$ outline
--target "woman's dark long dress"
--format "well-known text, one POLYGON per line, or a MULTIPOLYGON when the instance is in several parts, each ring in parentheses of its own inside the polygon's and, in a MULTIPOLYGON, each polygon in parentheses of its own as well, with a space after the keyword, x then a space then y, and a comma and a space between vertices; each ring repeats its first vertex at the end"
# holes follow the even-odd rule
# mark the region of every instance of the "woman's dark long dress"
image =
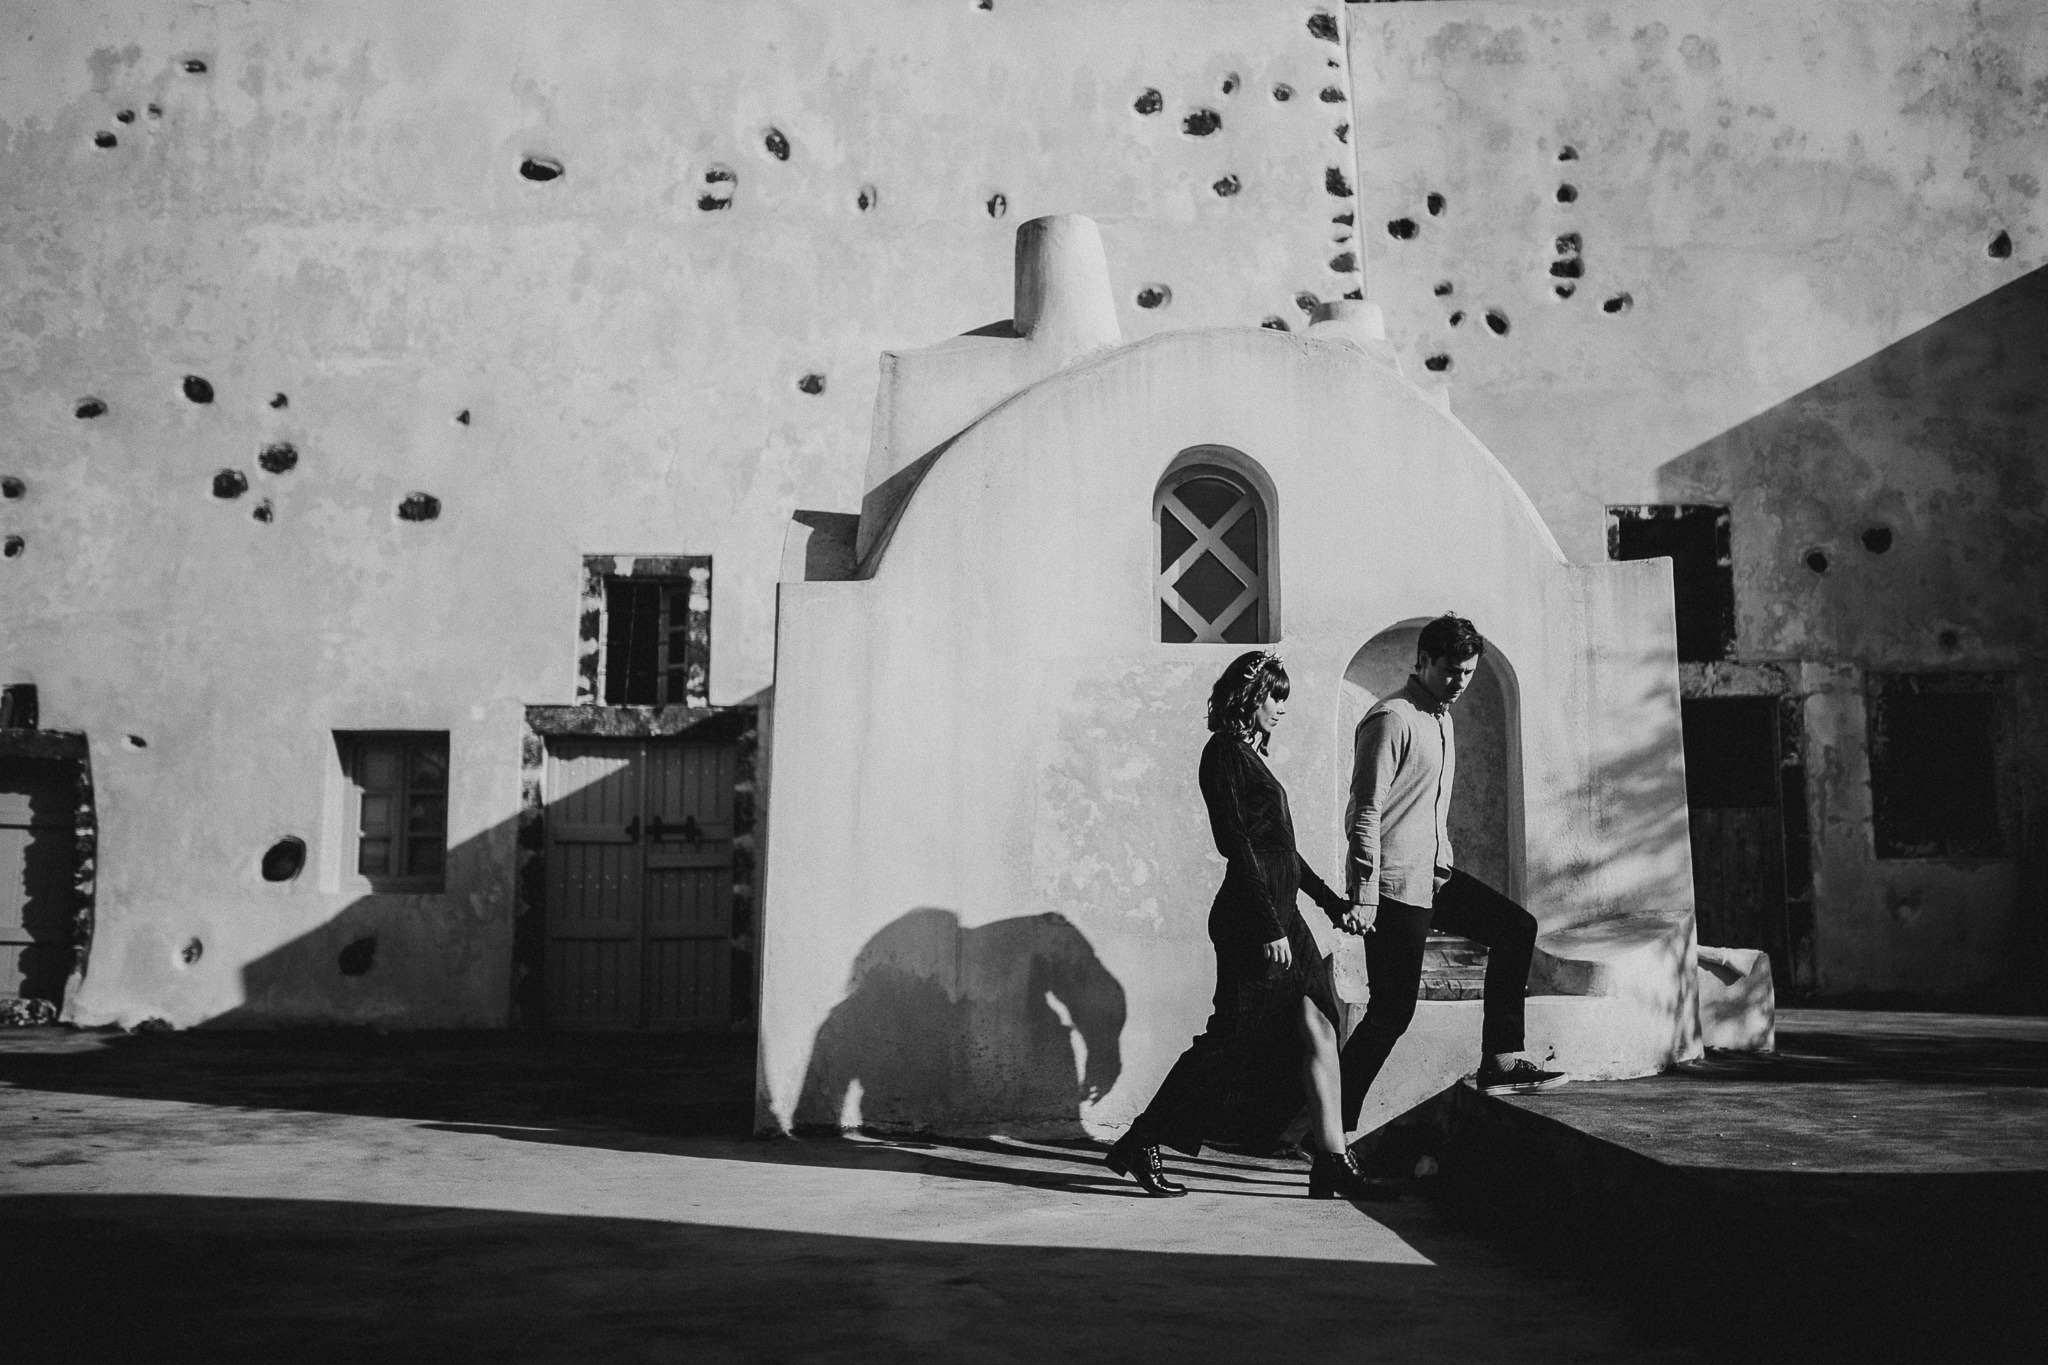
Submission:
POLYGON ((1305 862, 1297 852, 1286 794, 1261 757, 1238 735, 1222 731, 1211 737, 1201 756, 1200 780, 1215 843, 1229 864, 1210 911, 1207 929, 1216 953, 1217 981, 1212 1013, 1205 1030, 1180 1057, 1130 1131, 1135 1142, 1168 1146, 1193 1157, 1232 1100, 1271 1088, 1267 1081, 1277 1073, 1290 1085, 1299 1069, 1302 1046, 1297 1003, 1306 995, 1336 1025, 1340 1016, 1329 963, 1296 906, 1302 890, 1335 922, 1349 907, 1305 862), (1284 936, 1291 943, 1292 965, 1284 968, 1265 959, 1264 946, 1284 936))

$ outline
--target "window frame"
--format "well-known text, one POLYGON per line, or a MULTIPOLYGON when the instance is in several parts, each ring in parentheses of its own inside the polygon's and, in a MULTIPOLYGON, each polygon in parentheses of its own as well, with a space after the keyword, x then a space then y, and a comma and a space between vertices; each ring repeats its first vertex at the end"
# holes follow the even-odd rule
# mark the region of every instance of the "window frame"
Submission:
POLYGON ((585 555, 583 564, 578 653, 577 704, 618 709, 683 707, 701 709, 710 706, 712 555, 585 555), (659 594, 655 631, 654 700, 628 701, 611 637, 619 623, 614 590, 647 587, 659 594))
POLYGON ((1180 452, 1155 486, 1151 512, 1152 618, 1156 642, 1168 645, 1226 645, 1238 648, 1277 641, 1279 624, 1276 503, 1270 481, 1249 457, 1227 447, 1199 446, 1180 452), (1197 626, 1200 611, 1181 597, 1175 585, 1206 553, 1215 553, 1220 563, 1252 593, 1252 601, 1222 615, 1223 627, 1205 619, 1197 626), (1199 479, 1216 479, 1237 489, 1241 501, 1211 528, 1179 500, 1179 489, 1199 479), (1254 539, 1258 561, 1256 570, 1222 542, 1224 536, 1246 514, 1254 518, 1254 539), (1171 564, 1160 567, 1166 515, 1173 515, 1193 539, 1171 564), (1191 641, 1170 640, 1163 638, 1163 615, 1168 610, 1195 635, 1191 641), (1223 632, 1234 625, 1251 612, 1251 639, 1227 640, 1223 632), (1169 503, 1180 511, 1169 513, 1169 503))
POLYGON ((335 740, 344 797, 342 816, 343 884, 381 893, 434 894, 445 891, 449 853, 448 820, 452 773, 448 731, 418 730, 335 731, 335 740), (424 794, 439 795, 438 867, 427 873, 412 871, 412 845, 426 837, 414 827, 413 798, 424 794), (374 788, 366 784, 362 769, 368 754, 379 748, 395 748, 398 754, 396 786, 374 788), (366 838, 387 838, 398 861, 398 871, 368 872, 362 871, 362 847, 366 838), (424 750, 439 760, 441 778, 438 792, 422 792, 414 788, 414 756, 424 750), (390 801, 393 813, 389 830, 373 834, 365 829, 364 809, 366 798, 382 794, 390 801))

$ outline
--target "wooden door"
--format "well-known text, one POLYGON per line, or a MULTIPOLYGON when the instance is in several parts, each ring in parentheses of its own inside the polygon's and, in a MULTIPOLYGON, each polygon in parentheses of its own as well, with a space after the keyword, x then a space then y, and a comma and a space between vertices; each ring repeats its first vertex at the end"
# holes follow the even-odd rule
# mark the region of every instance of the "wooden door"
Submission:
POLYGON ((1787 897, 1777 704, 1774 697, 1689 699, 1681 703, 1699 942, 1713 946, 1763 948, 1771 958, 1775 981, 1791 982, 1787 952, 1787 897))
POLYGON ((54 759, 0 758, 0 998, 36 998, 59 1004, 75 958, 74 881, 76 775, 69 764, 54 759))
POLYGON ((661 741, 560 740, 550 743, 548 766, 546 943, 544 947, 547 1017, 559 1027, 682 1029, 730 1024, 733 786, 736 757, 732 744, 661 741))

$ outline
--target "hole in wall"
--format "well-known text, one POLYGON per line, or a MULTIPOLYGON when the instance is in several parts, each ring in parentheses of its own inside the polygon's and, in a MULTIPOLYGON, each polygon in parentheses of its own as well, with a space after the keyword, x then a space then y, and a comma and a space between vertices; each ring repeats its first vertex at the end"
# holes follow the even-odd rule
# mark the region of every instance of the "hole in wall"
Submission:
POLYGON ((19 478, 11 476, 0 477, 0 497, 10 500, 22 498, 25 493, 25 483, 19 478))
POLYGON ((163 112, 161 106, 155 103, 151 103, 146 106, 146 110, 150 118, 161 118, 163 112))
POLYGON ((1628 292, 1622 292, 1605 299, 1601 305, 1603 312, 1610 314, 1620 314, 1631 310, 1633 302, 1632 297, 1628 292))
POLYGON ((1556 284, 1554 291, 1555 295, 1560 299, 1569 299, 1576 293, 1576 286, 1569 282, 1556 284))
POLYGON ((197 937, 191 937, 180 950, 179 957, 184 966, 194 965, 204 956, 204 943, 197 937))
POLYGON ((1347 210, 1332 217, 1331 221, 1336 224, 1350 226, 1354 224, 1355 216, 1352 212, 1347 210))
POLYGON ((208 63, 202 59, 195 58, 186 60, 183 64, 184 71, 189 74, 205 74, 209 69, 208 63))
POLYGON ((1242 187, 1239 177, 1234 174, 1227 174, 1213 183, 1212 190, 1220 197, 1228 198, 1238 194, 1242 187))
POLYGON ((1348 198, 1352 193, 1352 189, 1342 169, 1338 167, 1326 167, 1325 182, 1326 192, 1333 197, 1348 198))
POLYGON ((1460 326, 1465 319, 1466 315, 1463 310, 1456 310, 1449 315, 1447 321, 1449 326, 1454 327, 1460 326))
POLYGON ((273 501, 268 498, 263 498, 252 510, 252 519, 262 524, 267 525, 273 523, 275 515, 273 501))
POLYGON ((1286 102, 1292 99, 1294 92, 1291 86, 1284 83, 1276 83, 1271 90, 1272 98, 1277 102, 1286 102))
POLYGON ((1386 229, 1389 235, 1398 240, 1411 240, 1417 235, 1418 226, 1413 219, 1403 217, 1387 222, 1386 229))
POLYGON ((824 376, 815 372, 804 374, 797 382, 797 386, 801 392, 810 395, 822 394, 826 387, 826 380, 824 376))
POLYGON ((1364 297, 1362 288, 1355 288, 1345 293, 1344 298, 1350 300, 1363 301, 1364 297))
POLYGON ((299 837, 288 835, 278 840, 266 850, 261 859, 261 875, 266 882, 277 883, 289 882, 297 877, 305 866, 307 847, 305 841, 299 837))
POLYGON ((1454 294, 1454 283, 1448 280, 1444 280, 1436 283, 1433 287, 1433 294, 1438 297, 1446 297, 1454 294))
POLYGON ((289 400, 286 394, 281 391, 273 395, 269 402, 270 408, 280 410, 289 406, 289 400))
POLYGON ((788 161, 790 154, 790 145, 786 136, 778 129, 770 128, 764 138, 764 149, 777 161, 788 161))
POLYGON ((1318 296, 1311 292, 1304 291, 1297 293, 1294 301, 1299 309, 1305 314, 1312 315, 1320 303, 1318 296))
POLYGON ((19 535, 7 535, 0 543, 0 556, 10 559, 19 557, 25 552, 25 539, 19 535))
POLYGON ((1555 194, 1556 201, 1562 204, 1574 203, 1578 196, 1578 190, 1574 185, 1567 183, 1559 186, 1555 194))
POLYGON ((1484 315, 1484 320, 1487 327, 1495 336, 1506 336, 1510 329, 1510 322, 1504 312, 1498 309, 1488 309, 1484 315))
POLYGON ((1170 287, 1164 284, 1148 284, 1137 291, 1135 298, 1136 305, 1143 309, 1156 309, 1166 306, 1171 303, 1172 293, 1170 287))
POLYGON ((1830 566, 1830 559, 1823 549, 1815 548, 1805 553, 1803 560, 1806 567, 1816 575, 1825 574, 1830 566))
POLYGON ((133 109, 124 109, 117 112, 115 116, 117 122, 126 125, 135 122, 137 115, 133 109))
POLYGON ((213 496, 225 500, 233 500, 243 495, 248 489, 248 478, 239 470, 229 468, 218 471, 213 478, 211 487, 213 496))
POLYGON ((1563 163, 1578 160, 1578 153, 1575 147, 1570 145, 1564 145, 1557 154, 1557 160, 1563 163))
POLYGON ((1347 123, 1338 125, 1333 130, 1335 136, 1340 143, 1348 143, 1348 136, 1351 126, 1347 123))
POLYGON ((720 163, 713 163, 705 168, 701 178, 706 187, 697 200, 697 207, 702 211, 720 211, 729 208, 735 195, 737 186, 737 175, 731 168, 720 163))
POLYGON ((1326 104, 1335 104, 1344 102, 1347 98, 1345 93, 1339 86, 1331 85, 1323 88, 1319 93, 1319 99, 1326 104))
POLYGON ((1551 276, 1566 279, 1577 279, 1583 274, 1583 263, 1577 258, 1570 258, 1553 262, 1548 269, 1551 276))
POLYGON ((1148 116, 1158 113, 1163 107, 1163 97, 1161 92, 1155 88, 1147 87, 1135 100, 1133 106, 1135 112, 1141 115, 1148 116))
POLYGON ((182 390, 184 397, 195 404, 211 404, 214 400, 215 394, 214 389, 210 382, 204 378, 196 375, 185 375, 182 381, 182 390))
POLYGON ((432 495, 422 492, 413 492, 405 497, 398 506, 397 515, 402 521, 425 522, 437 519, 441 512, 441 501, 432 495))
POLYGON ((1238 73, 1232 72, 1225 75, 1220 86, 1221 93, 1226 96, 1233 95, 1240 82, 1238 73))
POLYGON ((1582 238, 1580 233, 1573 232, 1558 235, 1555 240, 1555 249, 1558 255, 1578 255, 1582 249, 1582 238))
POLYGON ((1219 112, 1205 108, 1198 108, 1185 116, 1182 126, 1184 134, 1195 137, 1205 137, 1213 134, 1221 129, 1222 121, 1219 112))
POLYGON ((1954 651, 1960 647, 1960 633, 1954 629, 1945 629, 1939 632, 1937 639, 1941 648, 1948 651, 1954 651))
POLYGON ((107 404, 95 397, 86 397, 78 400, 74 410, 77 419, 92 419, 103 415, 107 410, 107 404))
POLYGON ((261 468, 270 474, 282 474, 294 468, 298 462, 299 456, 294 446, 287 442, 276 442, 264 446, 259 454, 258 460, 261 468))
POLYGON ((102 131, 95 134, 94 141, 95 145, 101 148, 112 148, 118 145, 118 137, 111 131, 102 131))
POLYGON ((977 0, 977 8, 982 11, 993 11, 995 5, 994 0, 977 0))
POLYGON ((1334 43, 1339 41, 1338 25, 1334 15, 1326 11, 1318 11, 1310 16, 1307 22, 1307 28, 1310 34, 1318 39, 1334 43))
POLYGON ((1427 212, 1432 216, 1440 216, 1446 208, 1446 199, 1441 193, 1431 192, 1426 197, 1426 204, 1427 212))
POLYGON ((985 207, 988 214, 992 219, 1000 219, 1005 216, 1008 206, 1007 196, 1000 192, 991 195, 986 202, 985 207))
POLYGON ((456 414, 454 419, 455 423, 466 427, 472 425, 472 417, 471 410, 466 408, 461 410, 456 414))
POLYGON ((1355 254, 1347 251, 1334 256, 1329 262, 1329 269, 1335 273, 1344 274, 1353 273, 1357 268, 1357 262, 1355 254))
POLYGON ((338 954, 337 965, 341 974, 352 977, 364 975, 371 971, 375 963, 377 940, 372 935, 351 941, 338 954))
POLYGON ((1278 315, 1269 315, 1261 321, 1260 326, 1265 329, 1287 332, 1292 330, 1284 318, 1278 315))
POLYGON ((856 197, 856 206, 858 211, 865 213, 876 207, 879 201, 878 192, 872 184, 861 185, 856 197))
POLYGON ((1892 548, 1894 539, 1892 530, 1888 526, 1876 525, 1865 529, 1861 534, 1861 542, 1869 553, 1882 555, 1892 548))
POLYGON ((123 747, 130 751, 142 751, 149 747, 148 742, 144 737, 137 734, 130 733, 124 736, 123 747))
POLYGON ((1425 358, 1423 364, 1428 371, 1439 373, 1447 371, 1451 366, 1451 359, 1447 354, 1437 353, 1425 358))
POLYGON ((547 182, 558 178, 565 172, 561 162, 554 158, 538 156, 526 156, 519 165, 519 174, 530 181, 547 182))
POLYGON ((2008 232, 2001 229, 1991 240, 1987 248, 1987 254, 1993 259, 2008 259, 2012 253, 2012 242, 2008 232))

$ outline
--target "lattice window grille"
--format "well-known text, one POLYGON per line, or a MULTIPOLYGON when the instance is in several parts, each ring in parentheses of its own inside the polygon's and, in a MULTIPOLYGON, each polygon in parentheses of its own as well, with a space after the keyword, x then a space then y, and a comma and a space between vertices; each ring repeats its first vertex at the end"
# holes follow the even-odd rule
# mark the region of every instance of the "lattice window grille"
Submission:
POLYGON ((1170 643, 1255 643, 1265 640, 1268 602, 1263 508, 1256 493, 1240 480, 1213 469, 1197 469, 1160 489, 1154 518, 1160 550, 1156 586, 1161 608, 1161 639, 1170 643))

